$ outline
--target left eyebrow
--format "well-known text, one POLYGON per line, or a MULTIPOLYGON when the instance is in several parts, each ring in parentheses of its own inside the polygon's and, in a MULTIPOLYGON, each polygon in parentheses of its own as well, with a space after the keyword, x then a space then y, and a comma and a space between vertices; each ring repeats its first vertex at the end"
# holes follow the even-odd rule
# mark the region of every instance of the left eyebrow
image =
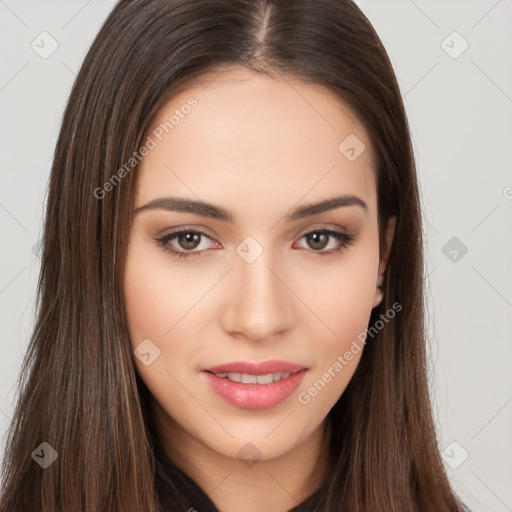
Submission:
POLYGON ((367 212, 368 208, 365 202, 357 196, 351 195, 345 195, 333 198, 324 201, 303 206, 295 209, 285 217, 289 221, 293 221, 325 212, 337 208, 351 206, 359 206, 367 212))
MULTIPOLYGON (((161 197, 153 200, 135 209, 136 214, 146 210, 155 209, 161 209, 172 211, 189 213, 219 220, 231 223, 235 222, 236 217, 233 213, 211 203, 184 198, 174 197, 161 197)), ((347 194, 319 202, 310 204, 295 208, 286 216, 286 220, 291 222, 341 207, 358 206, 362 208, 367 212, 368 208, 365 202, 357 196, 347 194)))

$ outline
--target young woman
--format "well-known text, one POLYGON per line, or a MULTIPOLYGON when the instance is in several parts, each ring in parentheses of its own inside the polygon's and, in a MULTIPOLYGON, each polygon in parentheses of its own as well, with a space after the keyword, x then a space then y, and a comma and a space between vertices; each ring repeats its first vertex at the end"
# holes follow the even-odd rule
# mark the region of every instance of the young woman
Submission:
POLYGON ((391 64, 375 31, 355 4, 347 0, 121 0, 108 17, 84 61, 69 98, 52 166, 44 232, 37 321, 23 368, 18 403, 10 430, 3 470, 2 511, 219 511, 438 512, 467 510, 452 491, 439 454, 427 383, 423 299, 422 232, 418 189, 406 117, 391 64))

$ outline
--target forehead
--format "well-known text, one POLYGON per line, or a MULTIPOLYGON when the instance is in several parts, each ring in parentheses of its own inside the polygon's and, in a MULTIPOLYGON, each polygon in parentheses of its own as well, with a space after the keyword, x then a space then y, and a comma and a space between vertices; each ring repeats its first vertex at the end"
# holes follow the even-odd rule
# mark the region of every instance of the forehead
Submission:
POLYGON ((365 130, 350 110, 329 90, 320 86, 298 82, 286 77, 275 79, 242 68, 204 77, 198 82, 172 95, 157 113, 147 133, 155 144, 138 167, 137 206, 166 193, 210 200, 225 205, 232 205, 231 211, 259 200, 261 205, 277 202, 290 206, 300 201, 308 202, 340 194, 353 194, 362 197, 371 209, 376 203, 375 181, 370 140, 365 130))

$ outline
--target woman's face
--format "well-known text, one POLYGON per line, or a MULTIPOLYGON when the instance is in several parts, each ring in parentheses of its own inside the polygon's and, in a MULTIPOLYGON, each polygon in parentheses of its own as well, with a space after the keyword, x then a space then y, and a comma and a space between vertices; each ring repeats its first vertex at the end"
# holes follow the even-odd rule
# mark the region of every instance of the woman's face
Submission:
POLYGON ((291 451, 319 429, 352 377, 362 354, 364 335, 372 309, 381 300, 377 287, 379 256, 376 185, 368 136, 344 106, 326 89, 290 81, 277 81, 240 68, 219 74, 206 88, 206 82, 175 94, 158 113, 146 138, 147 153, 138 167, 135 213, 127 257, 124 292, 135 364, 170 432, 185 436, 220 455, 235 458, 251 443, 262 459, 270 459, 291 451), (325 201, 345 197, 329 208, 321 206, 325 201), (269 366, 251 366, 270 361, 269 366))

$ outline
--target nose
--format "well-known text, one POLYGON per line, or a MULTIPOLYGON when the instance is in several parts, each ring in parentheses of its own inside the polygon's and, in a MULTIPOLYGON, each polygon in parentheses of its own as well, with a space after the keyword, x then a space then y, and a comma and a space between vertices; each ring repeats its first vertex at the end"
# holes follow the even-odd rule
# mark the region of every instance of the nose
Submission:
POLYGON ((262 255, 252 263, 248 263, 241 258, 236 261, 235 266, 229 277, 228 290, 228 295, 221 318, 222 327, 228 334, 254 341, 269 341, 291 328, 293 320, 293 294, 286 285, 286 278, 270 257, 270 252, 264 251, 262 255))

